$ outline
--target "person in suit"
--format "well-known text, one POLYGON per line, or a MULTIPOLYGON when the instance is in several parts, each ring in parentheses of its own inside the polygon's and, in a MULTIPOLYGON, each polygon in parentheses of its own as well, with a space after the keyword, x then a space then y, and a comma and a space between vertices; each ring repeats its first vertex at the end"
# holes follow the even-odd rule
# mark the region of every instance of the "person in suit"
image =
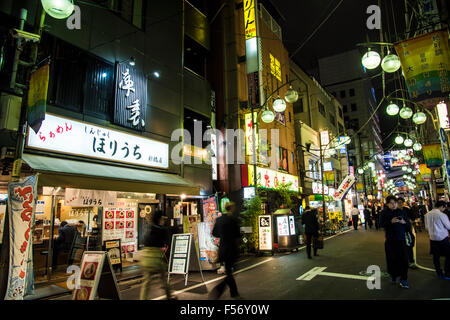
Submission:
POLYGON ((73 241, 75 236, 78 231, 76 227, 69 225, 66 221, 62 221, 60 225, 57 238, 54 241, 54 246, 52 264, 52 269, 55 270, 57 265, 58 257, 61 252, 69 252, 72 246, 73 241))
POLYGON ((212 231, 213 236, 220 239, 218 254, 218 262, 224 263, 226 276, 212 291, 210 296, 214 299, 219 299, 228 285, 231 297, 235 299, 241 299, 240 295, 239 295, 236 283, 232 273, 234 265, 239 256, 240 227, 238 218, 234 216, 235 206, 234 202, 228 202, 225 207, 225 212, 221 217, 217 218, 212 231))
POLYGON ((302 217, 302 224, 304 225, 304 229, 306 236, 306 248, 308 259, 312 259, 311 254, 311 243, 313 246, 314 256, 318 256, 317 252, 317 248, 314 240, 318 238, 319 234, 319 230, 318 213, 316 209, 312 210, 307 206, 305 211, 302 217))

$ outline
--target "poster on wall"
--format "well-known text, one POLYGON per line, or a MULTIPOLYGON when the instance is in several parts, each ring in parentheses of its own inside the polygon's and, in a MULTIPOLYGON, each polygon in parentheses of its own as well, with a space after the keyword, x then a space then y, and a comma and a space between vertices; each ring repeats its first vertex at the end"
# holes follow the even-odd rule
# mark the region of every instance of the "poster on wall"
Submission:
POLYGON ((37 187, 37 176, 29 176, 18 181, 8 183, 8 204, 10 232, 10 259, 7 291, 4 300, 21 300, 27 295, 34 293, 34 280, 33 269, 32 246, 31 227, 34 223, 34 217, 37 195, 36 189, 37 187))
POLYGON ((266 250, 272 250, 272 223, 271 218, 273 218, 269 215, 261 215, 258 217, 259 223, 258 222, 259 228, 259 250, 263 251, 266 250))
POLYGON ((92 206, 114 206, 116 201, 117 196, 117 192, 111 191, 94 190, 82 189, 78 189, 66 188, 65 193, 65 205, 70 206, 75 206, 80 207, 87 206, 91 207, 92 206))
POLYGON ((122 254, 131 253, 135 252, 137 249, 137 207, 129 204, 118 202, 122 206, 110 207, 104 207, 103 214, 103 224, 102 241, 107 241, 120 239, 122 254))
POLYGON ((280 216, 282 217, 277 217, 277 226, 278 236, 289 236, 289 230, 288 217, 286 216, 280 216))
POLYGON ((203 201, 203 218, 204 224, 202 232, 203 232, 206 238, 205 242, 206 248, 202 251, 204 255, 199 258, 201 259, 212 263, 216 260, 218 252, 218 247, 211 244, 217 243, 218 240, 212 236, 212 230, 214 226, 216 220, 221 214, 217 209, 217 204, 215 195, 203 201))

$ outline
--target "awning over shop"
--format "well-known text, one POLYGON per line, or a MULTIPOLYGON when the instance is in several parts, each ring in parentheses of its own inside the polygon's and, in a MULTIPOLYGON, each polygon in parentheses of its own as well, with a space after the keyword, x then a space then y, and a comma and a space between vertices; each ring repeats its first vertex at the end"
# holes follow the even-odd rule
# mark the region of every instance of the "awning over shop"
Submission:
POLYGON ((161 172, 141 170, 72 160, 49 157, 27 154, 23 154, 23 159, 31 168, 40 173, 38 180, 38 186, 62 187, 130 192, 169 194, 182 194, 197 195, 201 192, 199 187, 176 175, 161 172))
MULTIPOLYGON (((310 195, 309 198, 310 201, 323 201, 322 195, 318 195, 316 194, 314 195, 310 195)), ((333 197, 325 195, 325 201, 330 202, 334 201, 333 197)))

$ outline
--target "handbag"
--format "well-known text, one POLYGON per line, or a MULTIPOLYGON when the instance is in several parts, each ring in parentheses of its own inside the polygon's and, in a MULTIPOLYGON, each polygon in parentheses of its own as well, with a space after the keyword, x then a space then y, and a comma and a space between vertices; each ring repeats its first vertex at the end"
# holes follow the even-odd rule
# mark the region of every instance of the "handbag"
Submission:
POLYGON ((315 248, 319 249, 323 249, 324 247, 324 243, 323 236, 318 236, 317 238, 316 236, 314 240, 315 248))
POLYGON ((139 263, 142 268, 147 272, 159 272, 161 269, 164 261, 161 249, 156 247, 144 247, 140 256, 141 256, 139 263))
POLYGON ((349 227, 353 225, 352 220, 350 220, 349 219, 348 224, 349 227))

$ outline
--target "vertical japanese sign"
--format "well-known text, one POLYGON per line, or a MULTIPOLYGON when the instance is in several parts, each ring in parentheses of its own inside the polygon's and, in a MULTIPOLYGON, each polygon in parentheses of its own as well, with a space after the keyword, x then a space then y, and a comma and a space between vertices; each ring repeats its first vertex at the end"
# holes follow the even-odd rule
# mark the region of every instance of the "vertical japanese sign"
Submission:
POLYGON ((49 65, 47 64, 33 72, 30 77, 30 81, 27 104, 28 108, 27 119, 29 126, 37 133, 41 126, 42 122, 45 118, 46 107, 47 97, 49 78, 49 65))
POLYGON ((269 215, 261 215, 258 217, 259 223, 258 222, 259 230, 259 250, 272 250, 272 227, 271 216, 269 215))
POLYGON ((127 64, 116 63, 115 88, 114 123, 118 124, 122 126, 138 130, 144 130, 145 126, 147 103, 147 83, 145 75, 127 64))
POLYGON ((37 176, 29 176, 17 182, 10 182, 8 185, 8 202, 10 233, 10 260, 8 280, 8 285, 5 300, 22 300, 25 295, 32 294, 34 290, 32 247, 31 227, 34 222, 34 214, 37 196, 36 192, 37 184, 37 176))
POLYGON ((6 209, 6 205, 0 205, 0 244, 2 244, 4 228, 5 216, 6 209))
POLYGON ((203 211, 204 231, 205 241, 203 242, 204 246, 202 244, 200 247, 200 260, 206 260, 213 264, 218 254, 217 249, 216 242, 215 238, 211 234, 216 220, 221 214, 217 209, 217 201, 215 196, 213 196, 203 201, 203 211))
POLYGON ((340 185, 338 189, 334 192, 333 197, 335 201, 340 201, 344 198, 347 193, 351 188, 356 181, 356 178, 351 174, 346 176, 340 185))
POLYGON ((403 72, 406 80, 409 93, 411 97, 414 101, 422 104, 427 107, 432 108, 447 96, 450 92, 450 53, 448 40, 449 36, 447 28, 429 33, 397 43, 394 46, 397 53, 400 59, 403 72))
POLYGON ((245 126, 246 150, 246 155, 253 155, 255 148, 257 151, 259 138, 258 133, 256 130, 256 126, 254 127, 255 133, 255 142, 254 144, 253 137, 253 129, 252 114, 247 112, 244 116, 245 126))
POLYGON ((211 158, 212 176, 212 180, 217 180, 217 137, 215 133, 213 134, 212 132, 211 137, 211 158))
POLYGON ((244 21, 245 35, 245 39, 248 40, 256 37, 257 35, 256 20, 256 0, 244 0, 244 21))

